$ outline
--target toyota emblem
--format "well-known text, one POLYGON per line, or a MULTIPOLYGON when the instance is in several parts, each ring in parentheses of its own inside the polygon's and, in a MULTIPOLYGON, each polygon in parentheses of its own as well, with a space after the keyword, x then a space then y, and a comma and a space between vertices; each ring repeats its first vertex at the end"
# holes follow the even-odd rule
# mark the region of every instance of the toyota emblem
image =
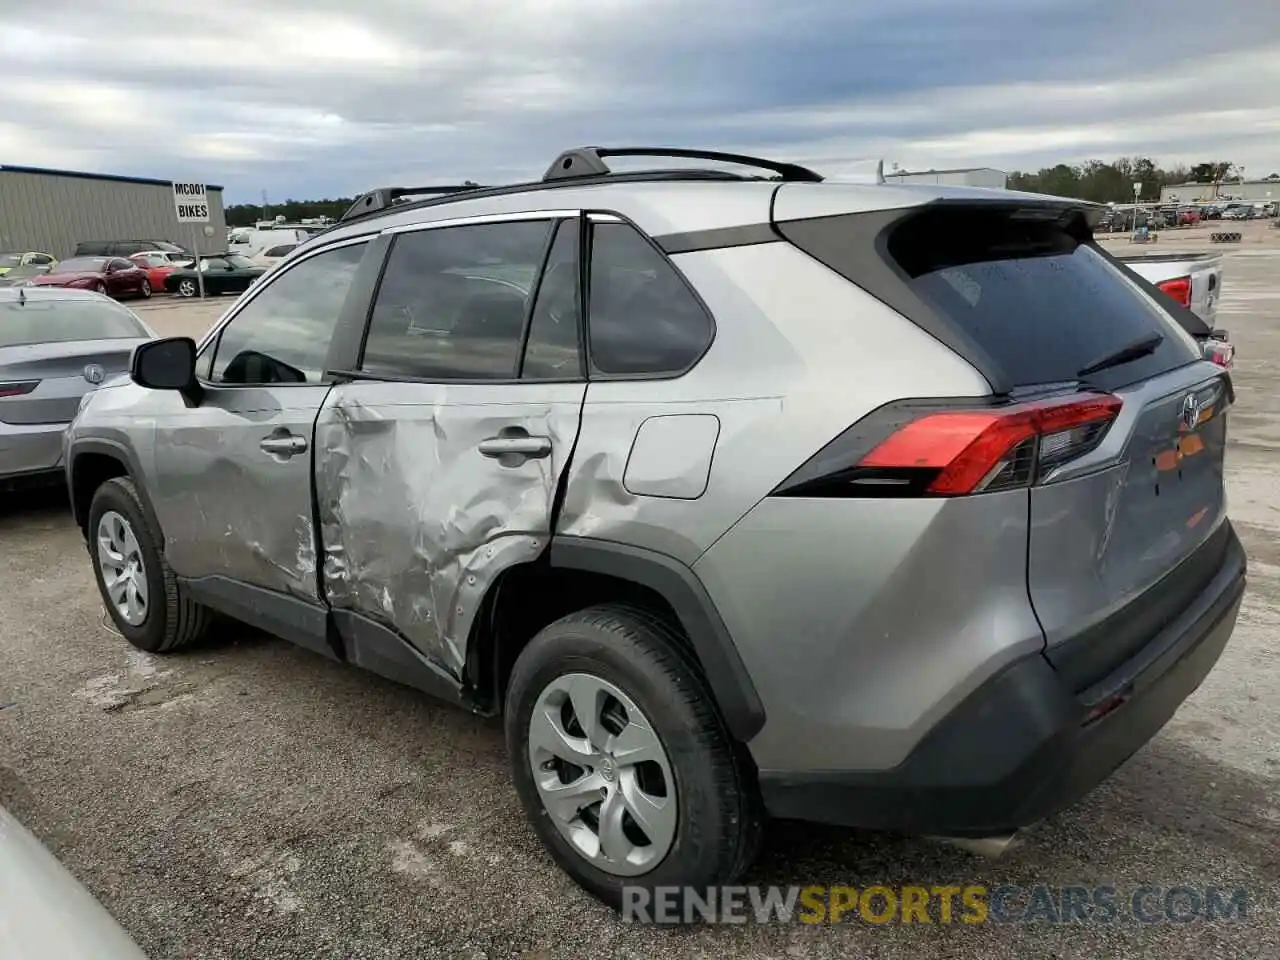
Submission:
POLYGON ((1180 423, 1185 431, 1192 431, 1198 423, 1200 412, 1200 406, 1194 393, 1189 393, 1183 398, 1180 414, 1180 423))
POLYGON ((99 364, 91 363, 86 366, 83 371, 84 378, 89 384, 96 385, 102 383, 105 378, 106 374, 104 367, 99 364))

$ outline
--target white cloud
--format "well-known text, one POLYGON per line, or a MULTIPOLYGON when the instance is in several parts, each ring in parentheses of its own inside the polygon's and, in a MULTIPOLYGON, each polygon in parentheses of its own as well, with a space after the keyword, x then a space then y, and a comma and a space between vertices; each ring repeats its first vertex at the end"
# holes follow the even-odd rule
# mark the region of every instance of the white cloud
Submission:
POLYGON ((92 17, 57 9, 0 29, 0 158, 6 162, 224 182, 231 200, 253 200, 264 187, 274 198, 348 194, 386 181, 495 181, 539 175, 559 149, 584 143, 651 142, 737 149, 801 160, 835 175, 860 171, 879 156, 912 167, 968 165, 1032 168, 1054 162, 1142 153, 1166 163, 1226 158, 1263 173, 1280 167, 1280 8, 1245 0, 1219 0, 1214 24, 1249 14, 1250 30, 1204 28, 1194 55, 1167 51, 1188 48, 1185 18, 1201 8, 1187 0, 1167 0, 1168 17, 1145 18, 1142 45, 1127 44, 1130 10, 1093 0, 978 0, 962 9, 943 0, 815 0, 787 5, 750 0, 594 0, 283 0, 237 7, 175 6, 168 0, 114 0, 108 16, 92 17))

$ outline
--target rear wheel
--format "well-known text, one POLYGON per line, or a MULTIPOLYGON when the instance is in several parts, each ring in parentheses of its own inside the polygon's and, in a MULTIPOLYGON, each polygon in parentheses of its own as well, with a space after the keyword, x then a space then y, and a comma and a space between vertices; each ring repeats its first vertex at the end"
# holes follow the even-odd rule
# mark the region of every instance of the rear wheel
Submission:
POLYGON ((177 287, 177 291, 180 296, 186 298, 191 298, 197 296, 199 291, 195 280, 187 278, 180 280, 177 287))
POLYGON ((206 608, 187 598, 159 549, 163 539, 148 519, 132 480, 117 477, 104 483, 94 494, 88 517, 88 533, 96 580, 104 604, 116 628, 133 646, 148 652, 167 652, 192 643, 205 632, 212 616, 206 608))
POLYGON ((105 284, 99 281, 95 283, 92 289, 99 294, 105 295, 107 291, 105 284))
POLYGON ((514 668, 506 697, 506 734, 517 791, 536 832, 559 865, 588 892, 616 908, 622 904, 624 887, 688 887, 705 895, 706 887, 732 883, 754 859, 760 836, 760 819, 753 778, 741 749, 729 736, 697 667, 674 629, 646 610, 620 605, 603 605, 571 614, 544 628, 522 652, 514 668))
POLYGON ((140 297, 144 299, 149 299, 152 295, 152 288, 148 279, 144 278, 141 283, 139 291, 140 297))

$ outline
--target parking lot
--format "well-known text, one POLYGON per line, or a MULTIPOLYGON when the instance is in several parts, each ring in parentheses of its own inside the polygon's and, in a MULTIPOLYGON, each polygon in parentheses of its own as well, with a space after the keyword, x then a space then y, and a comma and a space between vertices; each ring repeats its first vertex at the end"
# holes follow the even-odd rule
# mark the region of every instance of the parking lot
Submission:
MULTIPOLYGON (((996 862, 936 842, 775 823, 749 884, 1082 885, 1249 888, 1252 898, 1244 920, 1177 923, 924 925, 722 926, 677 930, 628 925, 589 898, 553 865, 527 825, 510 783, 500 724, 437 705, 418 693, 248 631, 228 630, 200 649, 161 659, 138 653, 107 628, 83 545, 60 495, 44 494, 0 500, 0 547, 6 588, 0 598, 0 798, 93 890, 153 958, 339 958, 480 957, 1003 958, 1185 957, 1276 958, 1280 950, 1280 540, 1280 231, 1249 224, 1243 244, 1222 247, 1227 259, 1219 325, 1229 330, 1238 352, 1228 483, 1231 513, 1251 560, 1250 586, 1233 640, 1218 667, 1162 734, 1082 803, 1029 831, 1020 846, 996 862)), ((203 301, 146 303, 138 311, 160 334, 198 335, 231 304, 229 297, 203 301)), ((1207 230, 1165 235, 1152 251, 1207 248, 1207 230)))

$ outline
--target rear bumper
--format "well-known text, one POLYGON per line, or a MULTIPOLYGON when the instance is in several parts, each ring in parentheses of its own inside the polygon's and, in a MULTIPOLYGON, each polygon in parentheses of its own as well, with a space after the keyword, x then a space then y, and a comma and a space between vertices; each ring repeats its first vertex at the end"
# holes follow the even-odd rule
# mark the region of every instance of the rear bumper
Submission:
POLYGON ((774 816, 860 827, 949 836, 989 836, 1036 822, 1079 800, 1150 740, 1168 721, 1214 666, 1233 631, 1245 585, 1246 557, 1238 538, 1232 529, 1226 554, 1216 575, 1185 610, 1112 674, 1083 694, 1076 695, 1041 654, 1024 657, 984 684, 935 726, 904 762, 889 770, 870 772, 811 772, 761 771, 760 784, 767 810, 774 816), (1091 710, 1122 697, 1118 706, 1089 723, 1091 710))
POLYGON ((0 480, 8 481, 27 477, 61 472, 63 461, 63 436, 68 424, 49 424, 13 425, 0 422, 0 480))

